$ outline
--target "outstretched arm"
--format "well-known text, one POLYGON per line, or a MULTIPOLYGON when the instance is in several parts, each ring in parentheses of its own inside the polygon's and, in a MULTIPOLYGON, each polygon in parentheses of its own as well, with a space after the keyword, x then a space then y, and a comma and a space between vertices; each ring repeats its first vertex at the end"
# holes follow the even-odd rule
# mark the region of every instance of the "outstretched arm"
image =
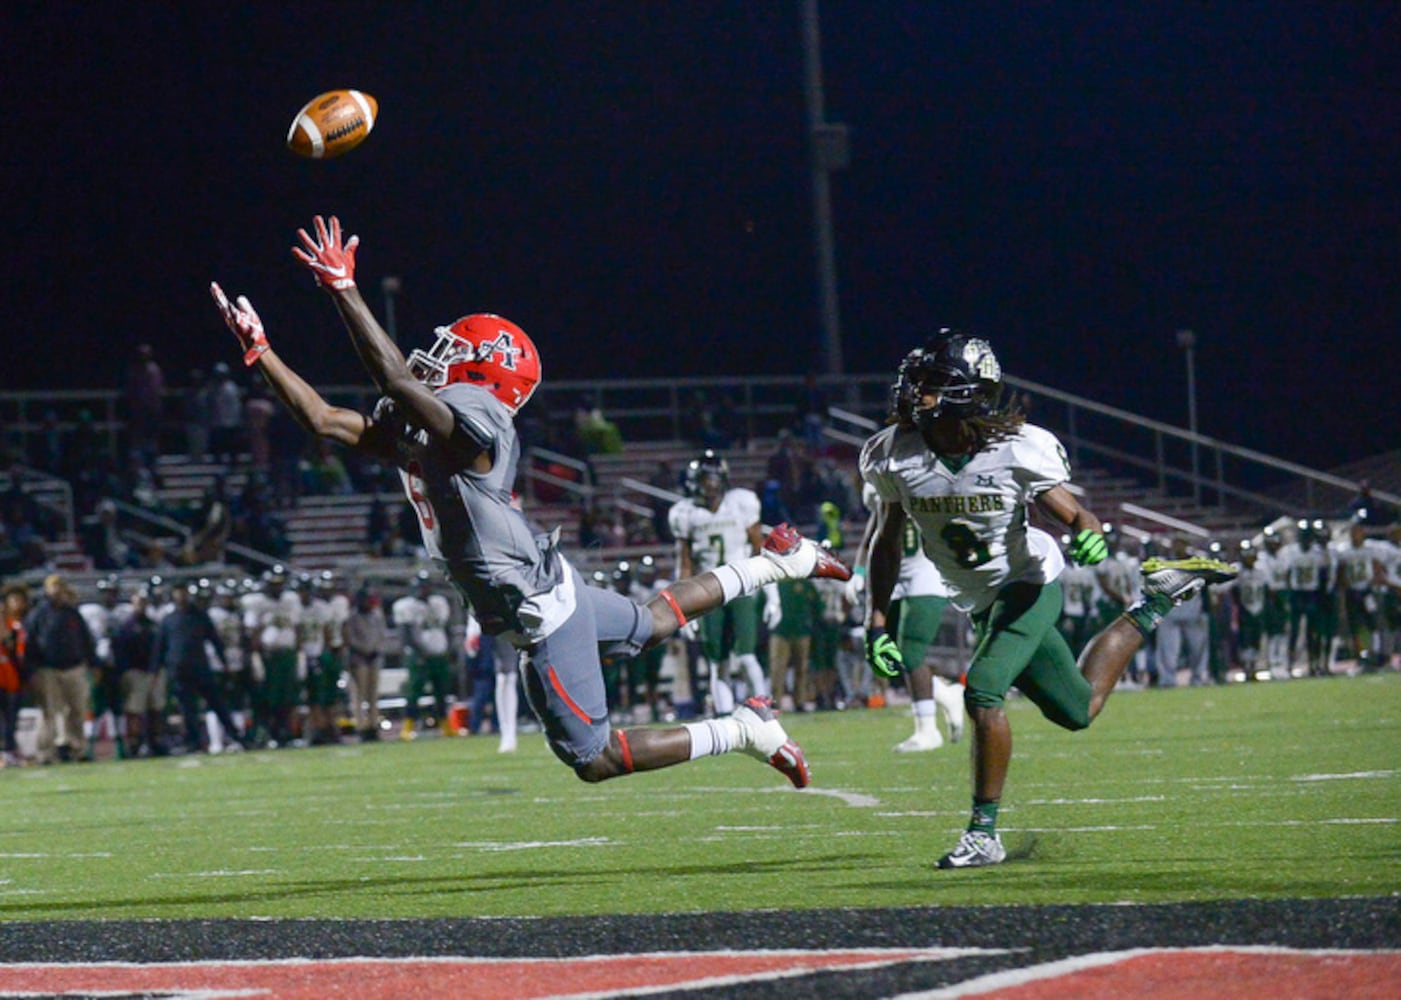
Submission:
POLYGON ((303 246, 292 248, 292 253, 313 275, 320 287, 328 293, 340 314, 359 357, 380 391, 395 402, 400 412, 410 423, 450 446, 467 461, 483 462, 490 468, 490 458, 483 454, 485 443, 473 440, 459 425, 451 409, 427 387, 411 374, 403 354, 380 325, 361 295, 355 282, 355 252, 360 241, 354 235, 343 241, 339 220, 334 216, 327 220, 317 215, 314 219, 314 236, 303 229, 297 232, 303 246))
POLYGON ((244 351, 245 364, 258 367, 267 383, 300 425, 310 432, 369 453, 384 456, 389 443, 385 434, 375 432, 373 420, 357 411, 335 406, 329 403, 271 349, 261 319, 246 296, 240 296, 232 303, 217 283, 211 283, 211 293, 229 329, 237 336, 244 351))

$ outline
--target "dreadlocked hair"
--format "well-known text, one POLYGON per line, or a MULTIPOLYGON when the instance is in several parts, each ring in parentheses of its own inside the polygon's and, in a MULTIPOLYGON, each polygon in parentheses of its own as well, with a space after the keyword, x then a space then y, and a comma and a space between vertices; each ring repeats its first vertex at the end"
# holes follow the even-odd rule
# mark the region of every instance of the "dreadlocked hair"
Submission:
POLYGON ((964 423, 976 434, 977 443, 976 450, 981 450, 988 445, 1005 441, 1015 436, 1026 422, 1026 413, 1013 403, 1006 408, 984 415, 967 418, 964 423))

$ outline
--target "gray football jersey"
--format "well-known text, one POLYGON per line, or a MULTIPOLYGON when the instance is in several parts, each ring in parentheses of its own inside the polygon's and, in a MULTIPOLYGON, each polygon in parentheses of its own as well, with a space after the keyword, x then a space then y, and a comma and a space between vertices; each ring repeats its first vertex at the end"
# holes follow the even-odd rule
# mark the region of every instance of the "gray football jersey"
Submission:
POLYGON ((519 439, 509 410, 486 389, 461 382, 441 389, 435 395, 452 409, 458 423, 477 441, 488 441, 494 465, 486 475, 462 467, 459 459, 420 429, 404 424, 398 436, 398 463, 405 491, 417 514, 425 549, 445 570, 488 635, 521 628, 516 613, 523 600, 549 590, 562 582, 564 569, 550 535, 535 533, 521 512, 510 504, 520 453, 519 439))

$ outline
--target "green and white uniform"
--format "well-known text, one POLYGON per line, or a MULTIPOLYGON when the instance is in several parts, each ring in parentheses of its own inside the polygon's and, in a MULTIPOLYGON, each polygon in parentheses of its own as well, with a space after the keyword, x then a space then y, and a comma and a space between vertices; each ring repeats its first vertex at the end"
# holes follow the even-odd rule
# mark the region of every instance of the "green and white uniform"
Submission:
MULTIPOLYGON (((760 522, 760 500, 751 489, 732 488, 725 491, 716 509, 712 511, 702 503, 688 498, 674 504, 668 514, 669 526, 675 539, 690 544, 693 577, 721 565, 753 554, 748 530, 760 522)), ((722 714, 729 710, 727 691, 720 691, 720 665, 731 657, 746 671, 753 694, 762 695, 768 691, 757 656, 762 599, 758 593, 731 601, 721 609, 698 619, 702 657, 708 662, 716 711, 722 714)))
POLYGON ((1014 682, 1051 720, 1070 729, 1083 728, 1089 721, 1090 684, 1077 671, 1074 656, 1056 626, 1063 603, 1058 579, 1066 563, 1052 536, 1028 524, 1027 507, 1042 493, 1068 481, 1070 472, 1065 450, 1050 432, 1025 424, 1014 435, 965 458, 948 459, 932 453, 917 430, 893 426, 875 434, 863 448, 859 467, 865 480, 875 486, 884 503, 898 503, 919 528, 924 551, 949 586, 953 604, 971 615, 980 638, 967 674, 967 704, 977 707, 999 707, 1014 682))

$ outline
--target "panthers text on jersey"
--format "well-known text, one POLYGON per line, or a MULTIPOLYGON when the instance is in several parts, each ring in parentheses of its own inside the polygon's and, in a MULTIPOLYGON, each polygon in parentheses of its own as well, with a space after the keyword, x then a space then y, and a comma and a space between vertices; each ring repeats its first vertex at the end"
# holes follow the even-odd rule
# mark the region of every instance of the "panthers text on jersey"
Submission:
POLYGON ((700 503, 687 499, 679 501, 670 508, 668 519, 672 533, 677 540, 691 543, 692 575, 715 569, 723 563, 752 555, 748 529, 760 521, 760 501, 753 491, 742 488, 731 488, 724 494, 717 509, 713 512, 700 503))
POLYGON ((1046 583, 1057 579, 1065 562, 1052 536, 1028 525, 1026 506, 1042 493, 1069 480, 1069 468, 1064 449, 1052 434, 1038 427, 1023 425, 1011 438, 989 445, 959 465, 932 453, 916 430, 893 425, 879 432, 864 445, 859 466, 864 479, 875 486, 883 502, 898 503, 919 527, 924 549, 950 587, 954 605, 967 612, 979 612, 990 606, 1001 588, 1012 582, 1046 583))
MULTIPOLYGON (((901 561, 896 582, 891 595, 892 601, 910 597, 931 597, 949 598, 950 590, 932 561, 924 553, 918 527, 913 520, 906 518, 901 539, 901 561)), ((872 509, 881 500, 873 484, 867 483, 863 485, 863 502, 868 509, 872 509)))

